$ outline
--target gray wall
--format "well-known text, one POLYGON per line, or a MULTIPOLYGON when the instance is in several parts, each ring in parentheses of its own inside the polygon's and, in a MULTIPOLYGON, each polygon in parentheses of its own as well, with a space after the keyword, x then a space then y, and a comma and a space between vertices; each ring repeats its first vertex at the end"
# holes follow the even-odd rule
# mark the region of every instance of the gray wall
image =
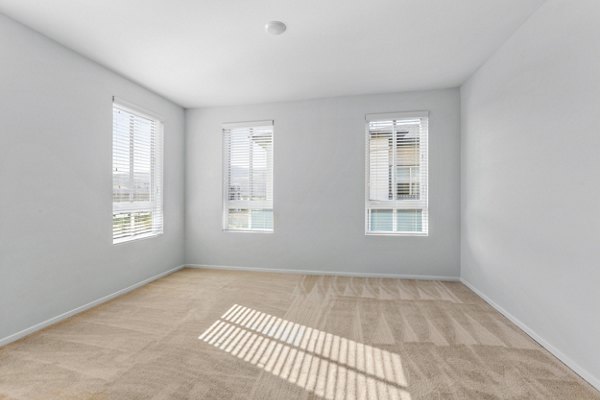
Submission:
POLYGON ((273 104, 190 110, 186 114, 186 262, 193 264, 343 272, 448 276, 457 277, 459 273, 459 134, 459 89, 444 90, 386 95, 359 96, 273 104), (365 183, 365 126, 364 117, 366 113, 430 109, 430 237, 388 237, 364 236, 365 183), (222 232, 222 123, 271 119, 275 121, 274 144, 274 205, 275 225, 273 234, 222 232))
POLYGON ((181 108, 74 53, 0 14, 0 339, 181 264, 183 260, 183 149, 184 113, 181 108), (112 182, 111 178, 112 148, 112 98, 113 94, 163 115, 165 119, 165 227, 163 236, 114 246, 112 242, 112 182))
POLYGON ((527 326, 551 348, 580 373, 600 387, 600 201, 600 4, 597 0, 553 1, 546 2, 462 89, 462 277, 527 326))

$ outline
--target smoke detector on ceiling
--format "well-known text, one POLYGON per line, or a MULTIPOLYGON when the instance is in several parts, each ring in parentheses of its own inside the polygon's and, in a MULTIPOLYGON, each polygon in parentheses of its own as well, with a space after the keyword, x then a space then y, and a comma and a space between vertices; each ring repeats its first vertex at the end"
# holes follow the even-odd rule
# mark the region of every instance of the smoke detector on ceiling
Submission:
POLYGON ((285 32, 287 28, 285 24, 283 22, 279 21, 269 21, 265 26, 265 31, 269 33, 275 35, 279 35, 285 32))

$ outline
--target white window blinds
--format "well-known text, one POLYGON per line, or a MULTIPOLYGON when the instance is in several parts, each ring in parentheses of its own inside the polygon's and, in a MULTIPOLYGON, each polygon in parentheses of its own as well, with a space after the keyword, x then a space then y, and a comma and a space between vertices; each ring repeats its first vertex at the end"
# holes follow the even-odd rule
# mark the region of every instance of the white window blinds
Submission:
POLYGON ((223 226, 225 230, 273 232, 273 121, 263 121, 261 122, 227 124, 223 125, 224 171, 224 189, 223 226))
POLYGON ((163 154, 162 137, 162 123, 156 118, 130 107, 114 102, 113 108, 113 243, 118 243, 139 238, 161 234, 163 230, 162 190, 162 158, 163 154))
POLYGON ((428 112, 416 112, 414 113, 374 114, 367 115, 366 175, 367 179, 366 198, 366 234, 387 234, 428 235, 428 112))

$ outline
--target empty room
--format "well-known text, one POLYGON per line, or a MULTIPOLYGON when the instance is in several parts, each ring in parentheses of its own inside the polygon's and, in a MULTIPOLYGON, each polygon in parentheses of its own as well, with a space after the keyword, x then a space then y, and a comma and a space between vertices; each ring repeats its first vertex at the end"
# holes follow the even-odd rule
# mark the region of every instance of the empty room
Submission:
POLYGON ((0 0, 0 400, 287 400, 600 400, 600 1, 594 0, 0 0))

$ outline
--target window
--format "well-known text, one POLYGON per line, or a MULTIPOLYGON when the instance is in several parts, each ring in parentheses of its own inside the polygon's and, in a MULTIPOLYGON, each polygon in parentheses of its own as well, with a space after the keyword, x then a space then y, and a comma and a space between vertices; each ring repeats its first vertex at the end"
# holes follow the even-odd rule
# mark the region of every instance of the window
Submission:
POLYGON ((119 243, 135 239, 157 235, 163 233, 162 186, 162 124, 157 118, 140 111, 133 107, 113 102, 113 160, 112 164, 113 188, 113 243, 119 243))
POLYGON ((367 129, 366 170, 367 183, 366 194, 366 234, 428 235, 428 112, 414 113, 374 114, 367 115, 367 129))
POLYGON ((273 232, 273 121, 268 121, 264 122, 229 124, 223 125, 224 161, 224 189, 223 226, 225 230, 238 231, 250 231, 273 232))

